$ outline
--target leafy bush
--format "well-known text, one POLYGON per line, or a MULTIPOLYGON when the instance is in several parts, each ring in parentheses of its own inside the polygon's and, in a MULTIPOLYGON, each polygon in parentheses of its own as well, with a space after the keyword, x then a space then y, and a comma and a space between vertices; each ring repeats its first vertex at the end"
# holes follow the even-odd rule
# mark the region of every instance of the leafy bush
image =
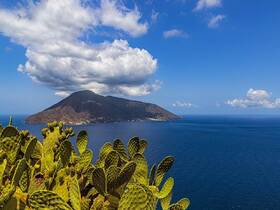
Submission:
POLYGON ((186 209, 189 205, 189 200, 185 198, 174 204, 170 204, 174 182, 173 178, 169 178, 162 184, 164 177, 174 162, 174 158, 169 156, 165 158, 157 165, 153 165, 148 175, 148 166, 144 156, 144 152, 147 146, 147 142, 136 137, 129 140, 127 149, 121 140, 117 139, 111 143, 105 143, 100 151, 98 159, 95 164, 92 163, 93 153, 88 147, 88 136, 86 131, 82 131, 78 134, 76 142, 77 152, 74 149, 70 141, 70 137, 74 136, 73 128, 64 128, 62 123, 53 122, 48 124, 48 127, 42 130, 42 134, 44 138, 42 142, 39 141, 27 131, 20 131, 13 127, 11 120, 9 125, 3 129, 0 125, 0 209, 72 209, 76 210, 119 209, 155 209, 159 200, 163 210, 169 209, 174 210, 186 209))

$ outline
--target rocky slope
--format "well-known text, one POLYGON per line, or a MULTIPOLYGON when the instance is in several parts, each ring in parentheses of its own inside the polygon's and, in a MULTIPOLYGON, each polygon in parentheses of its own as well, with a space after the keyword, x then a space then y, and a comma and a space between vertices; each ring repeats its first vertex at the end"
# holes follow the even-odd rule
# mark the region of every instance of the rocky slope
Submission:
POLYGON ((32 124, 45 123, 53 121, 62 121, 67 124, 84 124, 100 122, 134 121, 139 120, 170 120, 179 119, 178 116, 154 104, 120 98, 109 96, 102 96, 86 90, 87 91, 82 91, 76 92, 72 94, 58 103, 50 107, 43 111, 28 117, 25 122, 32 124))

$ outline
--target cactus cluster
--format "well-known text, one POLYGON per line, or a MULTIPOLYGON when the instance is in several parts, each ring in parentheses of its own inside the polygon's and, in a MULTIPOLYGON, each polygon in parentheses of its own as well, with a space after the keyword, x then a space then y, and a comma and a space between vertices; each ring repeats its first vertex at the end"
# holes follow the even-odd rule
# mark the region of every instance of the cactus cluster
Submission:
POLYGON ((172 190, 175 181, 171 177, 162 183, 167 172, 171 167, 175 159, 169 156, 165 158, 157 165, 153 165, 150 170, 144 156, 144 153, 147 146, 147 142, 136 137, 130 139, 127 148, 122 141, 118 139, 110 143, 105 143, 99 152, 99 156, 95 164, 93 162, 93 152, 88 147, 88 136, 86 131, 81 131, 76 138, 76 146, 74 147, 71 142, 74 133, 72 128, 64 128, 63 123, 59 122, 49 123, 47 128, 42 129, 43 140, 39 141, 36 137, 32 136, 28 131, 20 131, 12 125, 11 119, 9 125, 3 129, 0 125, 0 208, 9 210, 16 209, 40 209, 83 210, 119 209, 124 210, 129 209, 138 210, 143 209, 152 210, 157 209, 158 203, 165 210, 185 210, 189 205, 189 200, 185 198, 171 205, 172 190))

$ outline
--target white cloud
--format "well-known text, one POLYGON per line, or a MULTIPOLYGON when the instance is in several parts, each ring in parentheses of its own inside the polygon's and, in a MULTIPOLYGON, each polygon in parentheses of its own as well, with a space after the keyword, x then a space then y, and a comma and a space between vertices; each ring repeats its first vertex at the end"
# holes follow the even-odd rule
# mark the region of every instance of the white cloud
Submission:
POLYGON ((187 108, 191 108, 196 107, 194 104, 187 102, 177 101, 171 105, 174 107, 187 108))
POLYGON ((199 11, 205 9, 218 7, 222 6, 222 0, 198 0, 198 1, 195 8, 194 7, 194 11, 199 11))
POLYGON ((133 10, 131 10, 127 9, 124 5, 118 4, 117 1, 113 0, 101 0, 101 4, 100 9, 96 10, 101 22, 103 25, 113 27, 124 31, 135 37, 142 35, 146 33, 148 29, 148 24, 146 23, 139 23, 140 19, 141 19, 141 15, 137 8, 133 10))
POLYGON ((271 95, 273 95, 265 90, 257 90, 250 88, 252 89, 249 89, 245 98, 237 99, 230 100, 226 101, 226 105, 227 104, 234 107, 247 108, 253 107, 262 108, 266 108, 271 109, 280 108, 280 98, 273 99, 272 100, 271 95))
POLYGON ((149 94, 154 91, 159 90, 162 84, 163 83, 157 80, 156 79, 155 83, 151 84, 146 84, 134 86, 135 87, 128 85, 124 85, 118 88, 120 89, 116 91, 118 92, 121 92, 127 95, 135 95, 133 96, 141 95, 145 95, 149 94))
POLYGON ((55 95, 62 97, 66 97, 70 95, 71 93, 72 92, 62 91, 58 91, 54 93, 56 94, 55 95))
POLYGON ((247 94, 247 98, 251 100, 264 100, 270 98, 271 94, 272 93, 269 93, 265 90, 255 90, 251 88, 251 89, 248 90, 247 94))
POLYGON ((163 33, 163 37, 167 39, 168 38, 179 37, 184 38, 188 38, 188 34, 185 32, 181 30, 177 29, 172 29, 170 30, 164 31, 163 33))
POLYGON ((209 28, 217 28, 220 24, 226 17, 227 16, 223 15, 219 14, 219 15, 214 16, 209 20, 208 25, 209 28))
POLYGON ((32 3, 25 7, 11 10, 0 8, 0 33, 10 38, 15 42, 25 47, 26 51, 27 63, 19 65, 18 70, 26 74, 34 81, 50 86, 58 93, 55 94, 64 96, 74 91, 85 89, 89 89, 101 94, 114 93, 128 95, 145 95, 159 88, 159 82, 152 84, 148 83, 150 78, 155 72, 157 67, 157 61, 146 49, 132 48, 126 40, 117 40, 95 44, 82 41, 81 37, 95 29, 96 27, 109 26, 127 33, 132 36, 138 36, 147 32, 147 23, 140 23, 141 15, 137 9, 131 10, 113 0, 101 0, 100 5, 93 8, 87 5, 81 0, 41 0, 40 2, 32 3))

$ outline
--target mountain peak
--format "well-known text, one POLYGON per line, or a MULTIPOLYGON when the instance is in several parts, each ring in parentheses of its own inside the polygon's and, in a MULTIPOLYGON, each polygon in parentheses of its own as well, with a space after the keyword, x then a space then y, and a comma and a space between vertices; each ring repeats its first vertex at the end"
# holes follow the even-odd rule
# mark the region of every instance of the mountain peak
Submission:
POLYGON ((81 95, 98 95, 96 93, 90 90, 79 90, 81 91, 74 92, 71 94, 70 95, 70 96, 81 95))
POLYGON ((169 120, 178 119, 178 116, 154 104, 135 101, 130 100, 116 97, 106 97, 97 94, 89 90, 82 90, 72 94, 59 102, 43 111, 33 115, 27 118, 26 121, 28 123, 45 123, 53 121, 61 121, 67 124, 83 124, 101 122, 132 121, 141 120, 169 120))

